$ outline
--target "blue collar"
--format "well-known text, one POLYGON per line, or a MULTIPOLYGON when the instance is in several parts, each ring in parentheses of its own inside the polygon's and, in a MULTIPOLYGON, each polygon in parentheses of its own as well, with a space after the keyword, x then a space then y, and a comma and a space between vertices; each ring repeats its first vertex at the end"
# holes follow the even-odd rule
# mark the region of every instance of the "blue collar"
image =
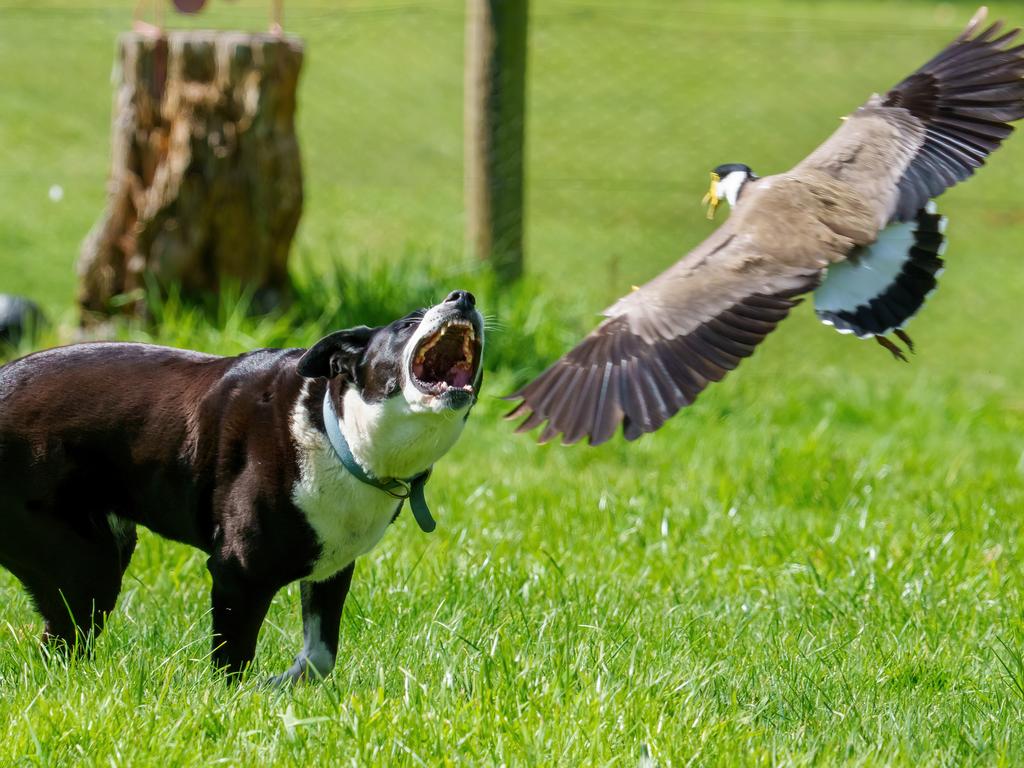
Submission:
POLYGON ((366 472, 356 460, 340 428, 339 420, 330 396, 329 385, 323 401, 323 420, 328 439, 337 457, 346 470, 360 481, 384 492, 399 500, 399 511, 404 500, 408 498, 416 522, 425 533, 430 533, 436 528, 436 524, 425 501, 425 484, 430 475, 432 468, 409 479, 392 478, 388 479, 379 479, 366 472))

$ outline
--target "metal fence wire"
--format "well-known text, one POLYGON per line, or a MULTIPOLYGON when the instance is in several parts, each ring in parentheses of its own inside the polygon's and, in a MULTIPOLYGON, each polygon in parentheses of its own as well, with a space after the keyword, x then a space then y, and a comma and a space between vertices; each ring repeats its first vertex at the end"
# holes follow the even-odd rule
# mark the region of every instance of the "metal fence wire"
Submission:
MULTIPOLYGON (((745 162, 762 174, 780 171, 799 161, 873 91, 892 85, 951 39, 973 13, 973 3, 893 2, 817 3, 663 0, 531 0, 529 10, 525 162, 525 244, 527 272, 540 277, 553 293, 602 304, 660 270, 712 231, 699 204, 710 168, 722 162, 745 162)), ((300 259, 377 259, 409 254, 461 262, 465 257, 463 106, 466 11, 463 0, 286 0, 285 30, 305 38, 307 48, 298 115, 306 183, 306 205, 296 244, 300 259)), ((67 186, 88 191, 101 206, 109 120, 110 82, 90 83, 86 117, 91 127, 76 148, 82 153, 87 138, 98 160, 68 162, 57 151, 54 168, 22 167, 15 159, 0 170, 0 193, 12 194, 37 177, 63 177, 67 186)), ((45 0, 39 4, 15 3, 2 13, 9 20, 40 13, 57 27, 70 18, 82 30, 77 41, 109 71, 113 38, 130 21, 131 3, 45 0)), ((176 25, 261 29, 269 18, 271 0, 212 0, 201 17, 168 19, 176 25)), ((991 172, 999 185, 978 184, 955 204, 1007 210, 1007 198, 992 191, 998 185, 1024 191, 1007 158, 998 157, 991 172)), ((71 261, 88 222, 48 246, 71 261)), ((50 107, 40 98, 20 118, 37 121, 50 107)), ((45 66, 26 47, 27 67, 45 66)), ((57 71, 51 87, 68 88, 57 71)), ((26 229, 25 239, 46 242, 26 229)))
MULTIPOLYGON (((542 276, 548 289, 578 299, 608 301, 672 261, 712 230, 699 204, 710 168, 722 162, 744 161, 763 174, 782 171, 798 161, 837 127, 840 119, 875 91, 894 84, 951 39, 974 11, 971 3, 840 3, 818 6, 776 2, 729 2, 531 0, 529 11, 525 154, 525 231, 527 272, 542 276)), ((309 39, 309 64, 302 108, 311 211, 300 240, 305 247, 326 241, 347 258, 376 257, 411 251, 450 258, 464 253, 463 114, 466 8, 462 1, 297 3, 289 11, 291 25, 309 39)), ((978 185, 970 199, 980 201, 987 193, 978 185)))

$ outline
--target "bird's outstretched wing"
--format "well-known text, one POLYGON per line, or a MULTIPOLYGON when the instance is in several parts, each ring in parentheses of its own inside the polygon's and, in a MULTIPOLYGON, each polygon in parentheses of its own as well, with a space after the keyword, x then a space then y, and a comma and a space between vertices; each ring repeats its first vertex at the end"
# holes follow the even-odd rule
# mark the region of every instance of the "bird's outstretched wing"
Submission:
POLYGON ((743 217, 733 216, 706 241, 661 275, 621 299, 606 312, 607 319, 584 340, 531 383, 507 398, 523 400, 507 417, 527 417, 516 431, 526 431, 548 421, 539 438, 544 443, 562 432, 566 445, 587 437, 593 446, 610 439, 621 422, 625 437, 631 440, 658 428, 682 407, 690 404, 709 383, 720 380, 754 350, 799 301, 793 298, 816 287, 822 275, 822 263, 781 265, 761 250, 755 239, 736 230, 743 217))
POLYGON ((842 126, 790 173, 797 176, 803 171, 823 171, 855 187, 864 199, 875 203, 880 227, 891 221, 912 221, 931 199, 971 175, 1014 129, 1009 123, 1024 118, 1024 45, 1010 46, 1022 31, 1018 27, 1004 32, 1001 20, 984 29, 987 8, 979 10, 962 33, 941 52, 882 96, 875 95, 845 120, 842 126))
MULTIPOLYGON (((744 202, 712 236, 674 266, 609 309, 605 321, 569 353, 509 399, 523 400, 508 417, 525 417, 520 432, 547 423, 540 436, 542 443, 561 433, 566 444, 588 437, 593 445, 609 439, 621 422, 627 440, 658 428, 680 408, 692 402, 701 390, 737 366, 797 303, 794 297, 819 285, 826 263, 805 247, 803 255, 786 252, 779 244, 812 240, 817 223, 849 238, 849 245, 867 245, 887 223, 915 219, 930 199, 971 174, 1013 129, 1008 123, 1024 117, 1024 46, 1007 47, 1020 30, 1000 34, 1001 22, 980 31, 985 15, 984 7, 946 49, 882 97, 874 96, 844 122, 830 138, 789 173, 772 181, 778 194, 783 183, 827 193, 827 176, 839 181, 848 194, 828 217, 802 229, 798 206, 789 211, 744 202)), ((768 189, 768 178, 758 184, 761 191, 768 189)))

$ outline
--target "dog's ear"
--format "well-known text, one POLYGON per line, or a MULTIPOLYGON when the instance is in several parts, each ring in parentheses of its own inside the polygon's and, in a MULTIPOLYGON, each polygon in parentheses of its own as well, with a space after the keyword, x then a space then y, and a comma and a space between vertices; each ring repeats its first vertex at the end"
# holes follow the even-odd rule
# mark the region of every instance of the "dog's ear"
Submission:
POLYGON ((332 378, 339 375, 344 375, 351 381, 355 381, 357 368, 375 329, 363 325, 353 328, 333 333, 320 340, 301 357, 297 365, 297 370, 300 375, 307 378, 332 378))

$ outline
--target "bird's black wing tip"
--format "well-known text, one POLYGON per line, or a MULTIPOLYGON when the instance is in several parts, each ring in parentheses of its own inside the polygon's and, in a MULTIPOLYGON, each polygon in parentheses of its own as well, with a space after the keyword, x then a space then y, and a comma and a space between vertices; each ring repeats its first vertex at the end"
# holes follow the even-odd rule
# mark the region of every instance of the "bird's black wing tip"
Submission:
MULTIPOLYGON (((614 435, 614 431, 608 435, 599 435, 595 426, 589 425, 582 429, 577 425, 553 424, 547 416, 535 411, 526 399, 524 399, 511 410, 503 415, 503 419, 511 421, 525 416, 513 431, 517 434, 524 434, 544 426, 537 438, 538 444, 546 444, 558 440, 562 446, 575 445, 585 440, 588 446, 595 447, 606 442, 614 435)), ((510 395, 502 399, 511 399, 510 395)))

